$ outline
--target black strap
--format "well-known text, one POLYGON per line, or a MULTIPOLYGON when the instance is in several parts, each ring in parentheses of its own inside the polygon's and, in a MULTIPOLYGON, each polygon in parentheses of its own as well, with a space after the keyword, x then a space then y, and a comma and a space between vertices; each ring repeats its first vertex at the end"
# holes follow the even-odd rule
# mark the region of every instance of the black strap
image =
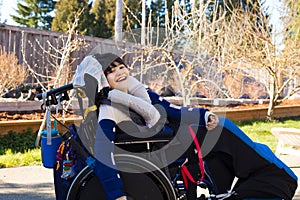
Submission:
POLYGON ((78 94, 78 101, 81 113, 82 117, 84 117, 83 103, 82 99, 78 94))

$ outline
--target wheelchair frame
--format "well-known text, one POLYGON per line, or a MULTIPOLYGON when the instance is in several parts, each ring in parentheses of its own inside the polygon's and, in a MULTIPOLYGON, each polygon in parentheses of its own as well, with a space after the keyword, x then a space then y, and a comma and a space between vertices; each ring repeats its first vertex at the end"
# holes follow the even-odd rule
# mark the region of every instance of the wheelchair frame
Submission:
MULTIPOLYGON (((130 165, 141 169, 142 168, 146 169, 151 172, 152 177, 152 181, 159 183, 159 187, 163 189, 162 192, 165 193, 160 196, 162 200, 173 200, 186 199, 185 190, 183 180, 179 178, 180 174, 179 169, 181 164, 178 164, 177 169, 178 171, 173 179, 162 170, 158 168, 155 164, 145 159, 140 157, 127 154, 115 154, 116 163, 120 165, 130 165)), ((67 91, 73 89, 73 84, 69 84, 59 88, 55 88, 47 92, 37 95, 37 98, 41 100, 43 99, 44 103, 41 107, 45 106, 56 105, 60 102, 64 100, 69 100, 69 97, 67 91), (60 100, 58 101, 57 99, 60 95, 60 100)), ((71 200, 80 199, 78 196, 78 191, 82 189, 81 186, 87 184, 88 180, 94 177, 93 172, 93 168, 87 164, 87 166, 80 171, 76 176, 71 185, 68 191, 67 200, 71 200)), ((141 144, 146 144, 146 152, 150 153, 150 148, 151 144, 159 142, 168 142, 173 138, 169 135, 157 134, 156 136, 146 140, 127 138, 120 139, 120 141, 116 141, 116 145, 141 144)), ((66 133, 61 136, 64 141, 69 141, 76 151, 80 154, 85 158, 91 157, 79 144, 71 135, 66 133)), ((134 197, 129 195, 129 199, 138 199, 134 197)), ((205 183, 201 187, 206 188, 205 183)), ((201 199, 206 198, 205 196, 201 196, 201 199)), ((125 182, 125 193, 126 191, 126 187, 125 182)), ((100 199, 106 197, 102 196, 100 199)), ((99 192, 99 187, 98 190, 95 192, 99 192)), ((85 196, 83 199, 87 199, 85 196)), ((169 166, 167 166, 168 171, 169 166)))

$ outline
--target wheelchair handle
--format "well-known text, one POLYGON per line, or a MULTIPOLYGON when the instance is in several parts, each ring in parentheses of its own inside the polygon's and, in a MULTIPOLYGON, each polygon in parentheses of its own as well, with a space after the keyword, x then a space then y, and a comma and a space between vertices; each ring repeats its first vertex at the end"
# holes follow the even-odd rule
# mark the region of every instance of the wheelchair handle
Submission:
POLYGON ((71 83, 57 88, 54 88, 48 91, 41 93, 38 94, 37 97, 40 101, 41 100, 44 98, 46 99, 46 104, 47 106, 52 105, 57 105, 58 103, 57 99, 59 95, 61 95, 60 100, 68 100, 70 99, 67 92, 68 91, 72 89, 73 89, 73 84, 71 83))

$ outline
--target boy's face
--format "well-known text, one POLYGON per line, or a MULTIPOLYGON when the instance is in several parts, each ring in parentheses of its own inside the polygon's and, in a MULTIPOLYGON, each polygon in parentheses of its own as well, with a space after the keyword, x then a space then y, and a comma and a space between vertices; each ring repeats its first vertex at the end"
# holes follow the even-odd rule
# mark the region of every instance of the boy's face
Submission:
POLYGON ((129 70, 126 66, 122 64, 119 64, 112 68, 111 69, 107 74, 106 76, 109 84, 112 89, 115 89, 120 90, 124 92, 127 92, 129 81, 129 70))

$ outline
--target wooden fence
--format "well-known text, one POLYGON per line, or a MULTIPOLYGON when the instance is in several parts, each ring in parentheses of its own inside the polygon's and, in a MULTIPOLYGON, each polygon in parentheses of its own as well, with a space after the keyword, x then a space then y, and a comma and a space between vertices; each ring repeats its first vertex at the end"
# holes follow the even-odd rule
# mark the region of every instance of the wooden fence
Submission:
MULTIPOLYGON (((54 72, 53 62, 57 66, 59 65, 61 56, 53 49, 61 49, 65 44, 68 35, 62 33, 22 27, 0 24, 0 47, 6 52, 15 54, 19 61, 19 64, 24 65, 24 67, 29 66, 37 73, 51 76, 54 72)), ((105 53, 110 52, 119 55, 127 54, 123 58, 125 62, 130 65, 133 63, 133 58, 135 57, 142 56, 135 50, 141 50, 142 53, 146 54, 147 49, 142 50, 140 46, 130 42, 119 42, 117 43, 113 40, 80 35, 76 35, 77 38, 84 40, 84 48, 77 49, 72 53, 70 63, 72 63, 72 70, 74 71, 83 58, 92 51, 96 51, 100 53, 105 53)), ((148 74, 143 74, 143 81, 147 82, 154 77, 159 76, 164 72, 168 70, 166 66, 162 65, 158 59, 158 61, 161 66, 154 69, 147 69, 147 73, 148 74)), ((133 75, 138 75, 141 71, 145 73, 145 70, 140 69, 141 63, 140 61, 134 61, 134 66, 132 72, 133 75)), ((173 57, 179 57, 184 53, 178 50, 172 50, 173 57)), ((157 60, 158 55, 162 53, 158 52, 152 53, 154 52, 149 53, 153 60, 157 60)), ((29 76, 25 83, 36 83, 37 81, 31 76, 29 76)), ((194 54, 185 51, 184 56, 193 60, 194 54)), ((42 82, 48 80, 45 78, 39 78, 45 80, 39 80, 42 82)), ((147 62, 150 62, 147 56, 147 62)))
MULTIPOLYGON (((53 49, 61 49, 66 41, 67 35, 63 33, 41 30, 30 28, 20 27, 0 24, 0 46, 2 50, 8 53, 14 53, 18 59, 20 64, 25 66, 28 65, 37 73, 44 74, 53 75, 53 67, 52 63, 56 63, 59 65, 61 56, 53 49)), ((117 54, 121 54, 122 50, 136 48, 134 44, 130 43, 120 43, 116 44, 114 40, 104 39, 86 36, 80 36, 79 34, 78 39, 84 39, 85 47, 74 51, 70 57, 73 59, 72 65, 72 69, 75 70, 80 61, 92 50, 96 48, 99 53, 104 53, 109 52, 117 54)), ((26 81, 28 83, 33 83, 37 82, 30 75, 26 81)))

